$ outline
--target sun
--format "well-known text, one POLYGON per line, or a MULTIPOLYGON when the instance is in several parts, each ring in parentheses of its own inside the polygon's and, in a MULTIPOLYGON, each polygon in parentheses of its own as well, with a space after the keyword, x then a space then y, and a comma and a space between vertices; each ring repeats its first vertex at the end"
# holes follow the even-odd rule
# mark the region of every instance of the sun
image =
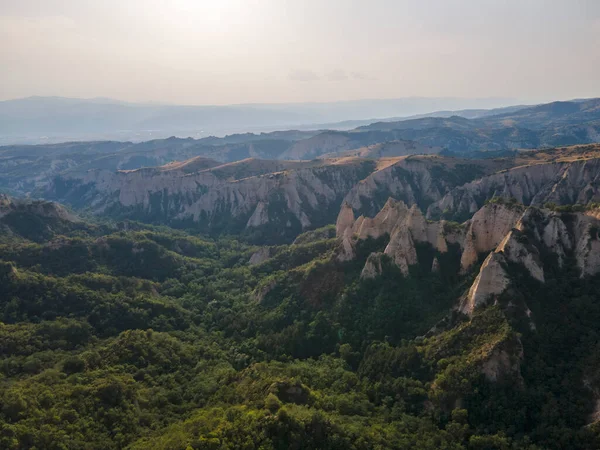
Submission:
POLYGON ((174 0, 168 4, 178 16, 188 16, 188 18, 193 18, 204 24, 211 24, 216 25, 219 23, 227 23, 232 17, 236 17, 249 12, 248 2, 243 0, 174 0))
POLYGON ((260 17, 259 4, 246 0, 171 0, 167 2, 154 0, 145 4, 147 13, 153 16, 157 21, 165 23, 170 27, 180 32, 199 31, 221 35, 229 33, 236 33, 252 28, 252 23, 260 17))

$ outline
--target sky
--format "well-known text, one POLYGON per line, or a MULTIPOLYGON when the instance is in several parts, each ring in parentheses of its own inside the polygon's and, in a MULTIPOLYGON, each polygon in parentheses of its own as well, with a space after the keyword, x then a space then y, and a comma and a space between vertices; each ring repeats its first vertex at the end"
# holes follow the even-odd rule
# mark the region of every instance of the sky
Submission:
POLYGON ((600 96, 600 0, 11 0, 0 0, 0 100, 31 96, 108 97, 126 101, 189 104, 214 104, 320 102, 381 98, 422 97, 512 98, 530 102, 600 96))

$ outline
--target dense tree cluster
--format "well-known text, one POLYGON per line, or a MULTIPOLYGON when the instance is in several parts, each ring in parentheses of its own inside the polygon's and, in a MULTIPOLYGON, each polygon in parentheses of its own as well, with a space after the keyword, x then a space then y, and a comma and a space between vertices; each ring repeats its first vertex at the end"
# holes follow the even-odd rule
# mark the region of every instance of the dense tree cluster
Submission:
POLYGON ((599 386, 600 278, 581 280, 576 270, 550 272, 543 287, 521 273, 514 274, 536 326, 499 304, 479 311, 470 319, 448 313, 474 277, 458 273, 458 252, 439 255, 427 245, 417 248, 421 264, 406 278, 391 264, 385 264, 382 276, 374 280, 359 280, 366 256, 382 248, 385 240, 366 240, 358 246, 356 260, 341 263, 333 257, 337 243, 329 229, 300 238, 297 244, 271 247, 269 260, 250 266, 248 260, 257 247, 226 238, 210 240, 168 228, 131 224, 62 230, 33 241, 27 234, 2 240, 0 256, 0 449, 310 449, 592 449, 600 446, 596 425, 589 425, 595 406, 595 386, 599 386), (482 364, 498 349, 511 353, 520 344, 525 355, 518 370, 492 383, 482 371, 482 364), (440 271, 430 273, 432 257, 438 256, 440 271))

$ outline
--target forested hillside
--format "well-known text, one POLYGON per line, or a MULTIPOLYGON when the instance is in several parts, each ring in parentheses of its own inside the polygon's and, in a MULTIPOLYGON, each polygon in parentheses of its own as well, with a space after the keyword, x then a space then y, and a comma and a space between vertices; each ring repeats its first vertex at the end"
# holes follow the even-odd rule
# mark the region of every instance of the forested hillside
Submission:
POLYGON ((404 1, 159 0, 0 0, 0 450, 600 450, 600 32, 600 0, 404 1))
POLYGON ((545 283, 541 284, 511 262, 511 292, 465 316, 455 308, 477 276, 484 253, 470 271, 461 270, 461 249, 455 245, 442 252, 424 241, 415 245, 417 260, 405 274, 392 258, 383 258, 380 272, 374 277, 360 277, 370 254, 384 251, 391 235, 368 236, 352 243, 352 258, 344 257, 344 243, 334 236, 330 227, 300 235, 294 244, 259 248, 226 236, 213 241, 184 231, 132 222, 93 223, 69 216, 40 215, 56 206, 30 208, 26 202, 19 207, 29 215, 14 216, 0 248, 0 368, 3 378, 0 394, 0 448, 13 449, 286 449, 290 448, 375 449, 382 448, 451 449, 594 449, 600 445, 596 428, 600 316, 595 292, 600 286, 598 275, 583 277, 568 253, 560 266, 552 257, 544 258, 545 283), (34 216, 47 233, 33 241, 27 231, 34 216), (528 304, 529 315, 509 306, 520 299, 528 304))

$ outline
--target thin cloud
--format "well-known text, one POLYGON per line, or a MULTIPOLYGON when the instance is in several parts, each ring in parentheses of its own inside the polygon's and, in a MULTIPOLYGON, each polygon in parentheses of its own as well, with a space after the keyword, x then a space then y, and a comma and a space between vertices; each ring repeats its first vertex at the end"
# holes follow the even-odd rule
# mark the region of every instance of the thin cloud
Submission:
POLYGON ((347 74, 344 70, 340 69, 335 69, 327 74, 327 78, 329 81, 333 81, 337 82, 341 81, 345 81, 349 78, 347 74))
POLYGON ((376 78, 370 75, 366 74, 362 72, 351 72, 350 75, 352 79, 357 80, 375 80, 376 78))
POLYGON ((288 77, 290 80, 294 81, 307 82, 316 81, 322 78, 314 72, 309 70, 301 69, 297 69, 292 71, 291 71, 288 77))
POLYGON ((364 81, 376 79, 372 76, 363 72, 353 71, 349 72, 341 68, 337 68, 328 72, 323 75, 321 75, 313 71, 307 70, 296 70, 290 73, 290 79, 297 81, 317 81, 322 80, 332 82, 343 82, 351 80, 364 81))

